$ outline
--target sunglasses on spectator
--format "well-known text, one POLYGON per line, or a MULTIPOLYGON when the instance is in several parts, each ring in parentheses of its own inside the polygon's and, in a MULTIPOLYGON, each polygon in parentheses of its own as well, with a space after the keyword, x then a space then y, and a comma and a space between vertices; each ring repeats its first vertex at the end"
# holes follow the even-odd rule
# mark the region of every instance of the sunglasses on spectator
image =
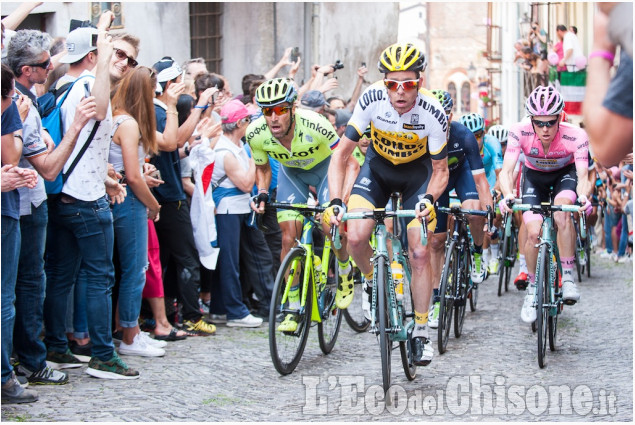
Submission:
POLYGON ((35 64, 31 64, 27 66, 34 67, 38 67, 43 69, 47 69, 50 66, 51 60, 50 56, 47 60, 41 63, 35 64))
POLYGON ((278 116, 287 114, 289 112, 291 108, 288 106, 275 106, 273 107, 264 107, 263 106, 262 111, 264 115, 269 117, 270 116, 275 112, 278 116))
POLYGON ((417 88, 418 84, 418 80, 413 80, 399 81, 384 79, 384 83, 387 89, 391 91, 397 91, 401 86, 405 91, 409 91, 417 88))
POLYGON ((133 58, 127 55, 123 50, 115 48, 116 49, 114 49, 117 60, 122 60, 127 59, 127 63, 129 67, 135 68, 138 64, 138 62, 133 58))
POLYGON ((545 127, 549 128, 556 125, 558 122, 558 118, 556 118, 556 119, 548 121, 541 121, 532 119, 532 123, 538 127, 541 128, 545 127))

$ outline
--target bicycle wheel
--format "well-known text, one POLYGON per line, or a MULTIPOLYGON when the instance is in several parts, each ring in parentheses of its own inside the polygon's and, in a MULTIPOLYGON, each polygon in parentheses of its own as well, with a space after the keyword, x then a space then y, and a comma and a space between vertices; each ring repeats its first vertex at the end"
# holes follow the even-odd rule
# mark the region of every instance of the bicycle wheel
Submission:
POLYGON ((458 289, 458 293, 455 297, 454 304, 454 335, 458 339, 461 335, 465 316, 469 283, 468 276, 463 273, 465 266, 465 261, 468 261, 468 271, 469 269, 469 259, 465 259, 465 253, 461 254, 457 253, 457 260, 461 263, 456 267, 457 273, 456 284, 458 289))
MULTIPOLYGON (((407 276, 404 272, 403 297, 400 303, 401 325, 403 328, 407 328, 408 324, 414 319, 414 305, 412 297, 410 282, 407 280, 407 276)), ((403 369, 406 376, 409 381, 415 380, 416 374, 416 366, 413 362, 411 338, 411 332, 408 332, 408 337, 406 341, 400 341, 399 346, 403 369)))
POLYGON ((548 328, 549 306, 550 301, 549 298, 549 270, 551 257, 549 254, 547 245, 541 245, 536 274, 537 304, 537 319, 536 323, 537 333, 538 363, 540 368, 544 368, 546 351, 548 328))
POLYGON ((478 298, 478 284, 472 281, 470 272, 471 268, 471 255, 469 255, 469 244, 464 249, 463 259, 462 263, 465 271, 461 274, 467 283, 467 296, 469 300, 470 304, 470 311, 473 312, 476 310, 478 298))
POLYGON ((508 292, 509 288, 509 284, 512 273, 515 263, 518 251, 518 229, 513 225, 508 251, 508 264, 506 268, 505 283, 505 292, 508 292))
POLYGON ((586 269, 587 277, 591 278, 591 255, 592 251, 591 244, 591 239, 590 232, 591 231, 587 230, 587 236, 585 245, 585 249, 586 263, 585 267, 586 269))
POLYGON ((278 327, 291 310, 288 300, 282 303, 286 287, 292 283, 302 285, 307 259, 306 252, 302 247, 295 247, 287 255, 283 261, 276 277, 270 309, 269 322, 269 346, 273 363, 277 371, 282 375, 286 375, 292 373, 299 361, 306 345, 311 321, 311 311, 312 307, 311 296, 312 285, 308 285, 307 294, 300 294, 300 299, 306 299, 305 308, 299 312, 297 319, 298 326, 295 332, 286 332, 278 331, 278 327))
POLYGON ((509 269, 508 262, 509 253, 510 249, 509 248, 511 236, 504 235, 503 239, 501 251, 501 258, 499 272, 498 292, 498 296, 502 296, 503 291, 503 287, 505 287, 505 291, 507 291, 505 277, 507 270, 509 269))
POLYGON ((575 256, 575 260, 578 279, 579 283, 583 282, 582 281, 582 267, 580 263, 580 253, 583 249, 584 248, 581 246, 581 242, 578 235, 576 238, 575 256))
POLYGON ((388 330, 390 324, 388 314, 388 297, 386 292, 388 275, 386 272, 386 259, 380 255, 377 261, 376 269, 377 283, 377 315, 379 322, 379 337, 382 371, 383 390, 386 394, 390 388, 391 372, 391 358, 392 344, 388 330))
MULTIPOLYGON (((335 304, 335 297, 339 281, 339 274, 336 255, 334 251, 330 252, 328 268, 326 274, 326 281, 323 288, 318 291, 318 305, 320 310, 321 320, 318 324, 318 337, 320 348, 324 354, 328 354, 332 351, 338 336, 342 318, 342 310, 338 309, 335 304)), ((320 281, 319 285, 323 284, 320 281)))
POLYGON ((561 303, 560 299, 559 281, 559 271, 560 270, 556 269, 556 273, 554 281, 552 283, 552 288, 553 294, 559 294, 558 298, 556 301, 557 307, 556 314, 549 314, 548 319, 549 343, 549 347, 551 351, 555 351, 556 347, 557 327, 558 317, 560 313, 560 307, 561 303))
POLYGON ((354 298, 353 300, 347 309, 343 310, 343 316, 350 327, 355 331, 359 333, 365 332, 370 325, 370 320, 364 316, 362 308, 363 286, 363 280, 364 278, 356 265, 354 268, 354 298))
POLYGON ((458 276, 458 267, 457 254, 455 249, 456 241, 451 241, 446 253, 445 261, 442 272, 439 290, 440 298, 439 320, 438 329, 438 348, 440 355, 446 351, 452 322, 452 312, 454 304, 454 299, 456 292, 456 288, 458 276))

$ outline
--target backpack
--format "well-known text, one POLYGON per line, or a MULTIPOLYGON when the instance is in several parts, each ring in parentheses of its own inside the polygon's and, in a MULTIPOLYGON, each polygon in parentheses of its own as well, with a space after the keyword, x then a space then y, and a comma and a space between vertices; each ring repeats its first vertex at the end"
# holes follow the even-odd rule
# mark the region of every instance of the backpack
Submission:
MULTIPOLYGON (((42 126, 46 129, 53 140, 56 147, 59 145, 64 135, 61 108, 74 84, 83 78, 89 77, 96 78, 91 75, 85 75, 77 79, 73 82, 69 82, 56 89, 53 87, 46 93, 38 98, 38 110, 41 116, 42 126)), ((45 181, 45 186, 47 194, 56 194, 60 193, 65 182, 85 152, 93 138, 100 123, 96 122, 89 137, 69 168, 66 172, 60 172, 54 181, 45 181)))

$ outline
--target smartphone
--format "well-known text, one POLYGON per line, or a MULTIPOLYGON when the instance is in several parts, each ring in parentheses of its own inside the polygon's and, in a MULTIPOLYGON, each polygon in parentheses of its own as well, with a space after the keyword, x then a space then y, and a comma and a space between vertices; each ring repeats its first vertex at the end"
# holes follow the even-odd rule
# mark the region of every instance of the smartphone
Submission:
POLYGON ((366 67, 366 63, 365 62, 361 62, 361 66, 364 67, 366 67))
POLYGON ((122 176, 120 180, 119 178, 119 183, 122 184, 126 184, 127 182, 127 180, 125 174, 125 170, 120 170, 119 173, 122 176))
POLYGON ((86 98, 91 96, 91 89, 89 84, 88 81, 85 81, 84 84, 85 96, 86 98))
POLYGON ((156 179, 161 180, 161 174, 159 169, 157 169, 152 173, 151 172, 150 176, 156 179))
POLYGON ((299 56, 300 56, 299 47, 294 47, 292 50, 290 57, 290 61, 292 62, 296 62, 299 56))
POLYGON ((98 34, 92 34, 91 42, 91 46, 93 47, 97 47, 97 44, 98 34))
MULTIPOLYGON (((211 103, 214 104, 216 103, 219 93, 218 91, 212 95, 211 99, 211 103)), ((214 88, 218 89, 217 85, 215 85, 214 88)))

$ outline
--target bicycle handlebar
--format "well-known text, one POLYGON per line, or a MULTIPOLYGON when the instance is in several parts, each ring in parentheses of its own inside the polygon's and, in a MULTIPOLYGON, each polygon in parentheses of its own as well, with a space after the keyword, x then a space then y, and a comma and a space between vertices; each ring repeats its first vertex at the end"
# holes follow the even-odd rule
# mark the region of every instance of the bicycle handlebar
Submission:
POLYGON ((310 206, 306 204, 296 204, 286 203, 272 202, 265 204, 265 208, 269 207, 271 208, 288 209, 297 211, 303 214, 321 213, 327 208, 319 205, 314 206, 310 206))
POLYGON ((538 205, 526 204, 516 204, 511 208, 515 211, 532 211, 540 214, 547 211, 556 212, 556 211, 569 212, 579 212, 580 206, 576 205, 562 205, 542 204, 538 205))

